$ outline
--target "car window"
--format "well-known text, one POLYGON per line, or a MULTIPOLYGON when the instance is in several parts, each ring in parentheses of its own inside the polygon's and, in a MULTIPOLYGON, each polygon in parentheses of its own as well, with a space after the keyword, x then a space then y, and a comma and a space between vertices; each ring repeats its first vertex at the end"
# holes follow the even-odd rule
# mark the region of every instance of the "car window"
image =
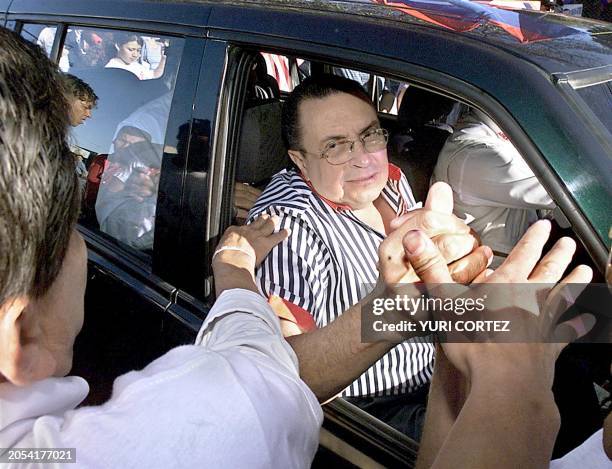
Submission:
MULTIPOLYGON (((494 142, 501 148, 498 154, 478 154, 472 178, 469 189, 487 189, 473 206, 464 202, 462 210, 479 218, 477 226, 486 228, 508 211, 497 207, 505 202, 509 208, 525 203, 524 210, 515 210, 515 217, 509 217, 507 230, 502 226, 494 240, 504 249, 506 239, 516 240, 534 219, 523 215, 527 212, 536 219, 553 206, 552 201, 501 129, 487 115, 450 98, 397 78, 373 74, 366 69, 308 60, 298 64, 302 77, 327 72, 353 79, 359 83, 372 99, 377 109, 381 125, 386 132, 377 135, 388 135, 387 159, 404 173, 410 189, 402 182, 397 190, 408 206, 425 199, 434 175, 450 184, 460 193, 461 180, 446 175, 452 161, 438 158, 445 152, 452 160, 453 148, 444 148, 454 131, 469 127, 468 136, 475 132, 483 148, 494 142), (485 209, 485 198, 499 196, 504 189, 504 185, 486 184, 487 179, 497 183, 504 175, 484 175, 484 168, 496 168, 509 155, 515 159, 511 176, 519 174, 518 182, 530 194, 525 201, 514 200, 510 194, 517 191, 506 185, 507 199, 491 199, 492 212, 485 209), (530 174, 531 186, 525 187, 530 174), (397 117, 387 119, 389 112, 397 117)), ((246 101, 241 111, 241 125, 235 160, 235 182, 245 183, 264 191, 252 210, 255 214, 273 204, 272 213, 283 213, 282 226, 291 228, 295 236, 289 244, 294 250, 282 248, 264 263, 258 277, 259 284, 283 319, 298 309, 293 321, 281 321, 287 334, 301 333, 332 321, 346 310, 334 305, 334 292, 341 290, 346 297, 358 298, 349 283, 358 283, 361 275, 378 276, 375 263, 368 264, 370 245, 367 230, 359 231, 359 224, 352 225, 349 217, 341 218, 337 226, 350 226, 351 242, 324 242, 343 230, 339 229, 319 237, 310 238, 311 230, 302 230, 316 214, 316 207, 293 220, 293 210, 305 202, 300 198, 298 204, 286 194, 305 191, 304 176, 293 170, 281 137, 281 104, 286 94, 257 95, 255 90, 266 83, 270 68, 266 74, 253 73, 244 81, 246 101), (363 242, 358 249, 363 255, 363 264, 353 272, 348 244, 363 242), (334 249, 332 258, 318 264, 316 259, 325 259, 328 251, 334 249), (346 284, 334 283, 334 278, 351 278, 346 284), (335 258, 343 259, 344 264, 335 264, 335 258), (284 170, 290 170, 281 176, 274 176, 284 170), (328 273, 337 268, 337 276, 328 273), (326 273, 319 279, 317 271, 326 273)), ((407 388, 417 390, 431 370, 430 358, 434 355, 429 343, 398 344, 342 394, 352 403, 401 431, 406 429, 391 419, 386 419, 378 404, 371 405, 370 396, 375 393, 385 394, 388 405, 403 405, 407 388)), ((414 391, 415 403, 424 404, 424 390, 414 391)), ((317 184, 326 184, 322 177, 318 182, 309 178, 309 184, 318 192, 317 184)), ((378 148, 378 138, 374 137, 368 142, 378 148)), ((321 172, 333 170, 333 166, 323 166, 321 172)), ((324 211, 325 220, 331 220, 330 212, 324 211)))
POLYGON ((165 135, 184 39, 132 32, 103 29, 69 27, 62 46, 67 52, 69 73, 88 85, 97 97, 97 105, 90 110, 90 118, 86 115, 72 123, 71 148, 78 155, 81 179, 84 191, 81 224, 97 229, 122 243, 145 253, 150 253, 153 247, 156 203, 165 135))
MULTIPOLYGON (((48 57, 50 57, 57 29, 57 26, 45 24, 26 24, 28 23, 22 25, 21 36, 27 40, 40 46, 48 57)), ((62 71, 66 71, 66 62, 63 56, 60 67, 62 71)))

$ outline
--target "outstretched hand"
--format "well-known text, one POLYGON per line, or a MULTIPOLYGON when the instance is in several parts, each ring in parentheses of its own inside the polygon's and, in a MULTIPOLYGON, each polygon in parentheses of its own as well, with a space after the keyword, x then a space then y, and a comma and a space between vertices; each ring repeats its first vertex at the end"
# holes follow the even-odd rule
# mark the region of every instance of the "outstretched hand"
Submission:
POLYGON ((238 288, 244 288, 257 291, 254 281, 254 275, 255 269, 275 246, 288 237, 291 232, 286 228, 275 233, 275 228, 278 223, 278 218, 264 214, 248 225, 242 226, 231 226, 224 233, 213 256, 212 264, 214 273, 217 296, 225 289, 238 288))
POLYGON ((420 230, 433 240, 445 262, 452 277, 458 283, 469 283, 486 269, 493 255, 491 249, 486 246, 479 246, 479 240, 466 224, 452 213, 453 207, 452 189, 446 183, 438 182, 430 188, 424 208, 411 211, 393 220, 391 226, 392 231, 379 247, 380 271, 382 279, 386 284, 409 283, 420 281, 412 263, 405 255, 402 240, 411 230, 420 230))
MULTIPOLYGON (((569 275, 562 277, 573 256, 576 245, 570 238, 561 238, 542 258, 542 250, 550 234, 551 225, 547 220, 533 224, 497 271, 486 271, 476 279, 477 287, 463 290, 469 297, 489 295, 481 319, 494 319, 501 310, 506 320, 511 318, 513 331, 518 331, 518 336, 509 336, 512 341, 529 343, 506 345, 495 343, 508 337, 488 337, 490 343, 472 344, 442 343, 444 352, 453 365, 465 375, 471 377, 480 373, 491 374, 493 370, 504 370, 504 364, 513 369, 516 377, 519 362, 532 364, 531 368, 552 383, 553 364, 564 346, 568 343, 585 334, 595 325, 594 317, 586 314, 565 322, 558 323, 565 308, 557 302, 562 287, 568 283, 585 284, 591 281, 592 269, 583 265, 576 267, 569 275), (545 292, 543 300, 535 297, 536 290, 545 292), (504 284, 497 287, 490 287, 494 284, 504 284)), ((423 232, 413 231, 403 238, 406 255, 416 272, 433 295, 442 297, 445 293, 445 285, 451 285, 453 281, 444 258, 428 237, 423 232)), ((458 293, 456 288, 447 288, 446 292, 452 291, 454 296, 458 293)))

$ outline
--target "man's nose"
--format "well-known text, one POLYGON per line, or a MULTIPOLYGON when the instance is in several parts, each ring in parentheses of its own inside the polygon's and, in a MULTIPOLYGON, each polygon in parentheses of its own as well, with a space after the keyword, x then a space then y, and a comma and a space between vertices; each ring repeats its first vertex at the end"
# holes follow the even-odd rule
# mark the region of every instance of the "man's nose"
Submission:
POLYGON ((371 163, 372 159, 372 154, 367 152, 363 144, 360 140, 358 140, 352 143, 351 156, 352 154, 351 162, 354 166, 363 167, 367 166, 371 163))

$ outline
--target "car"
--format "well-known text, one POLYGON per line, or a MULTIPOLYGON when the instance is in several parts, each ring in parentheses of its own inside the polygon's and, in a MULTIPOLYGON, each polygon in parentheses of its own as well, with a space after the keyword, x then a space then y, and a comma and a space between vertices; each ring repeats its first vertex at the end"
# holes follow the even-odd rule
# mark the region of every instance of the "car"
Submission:
MULTIPOLYGON (((93 0, 86 2, 31 0, 0 0, 0 23, 41 46, 63 71, 73 74, 90 84, 100 99, 91 119, 72 131, 71 144, 88 169, 79 229, 88 246, 89 262, 85 326, 76 344, 75 372, 89 380, 92 391, 86 403, 100 403, 109 397, 115 376, 143 366, 175 345, 192 342, 214 300, 211 257, 218 239, 235 218, 234 192, 239 183, 262 188, 274 173, 289 164, 280 136, 280 110, 288 92, 307 75, 342 70, 361 78, 376 103, 382 125, 393 135, 402 134, 398 118, 401 90, 413 87, 480 109, 493 119, 516 147, 558 207, 559 226, 581 242, 581 259, 593 265, 601 281, 608 261, 612 197, 612 30, 611 24, 537 11, 515 11, 463 0, 374 0, 370 1, 238 0, 93 0), (136 42, 149 70, 163 69, 157 78, 144 79, 128 69, 107 67, 121 46, 120 41, 136 42), (154 182, 152 191, 137 192, 133 185, 143 172, 154 182)), ((324 406, 325 417, 316 464, 413 467, 419 444, 340 398, 324 406)), ((397 156, 399 165, 410 171, 411 162, 397 156)), ((610 357, 609 344, 596 355, 610 357)))

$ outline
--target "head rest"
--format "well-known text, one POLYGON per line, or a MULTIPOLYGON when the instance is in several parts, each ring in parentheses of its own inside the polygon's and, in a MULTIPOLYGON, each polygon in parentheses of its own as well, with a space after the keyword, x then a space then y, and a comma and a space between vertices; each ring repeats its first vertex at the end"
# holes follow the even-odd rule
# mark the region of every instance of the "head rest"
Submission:
POLYGON ((281 137, 281 103, 276 101, 252 107, 245 110, 242 124, 236 172, 236 181, 259 185, 265 183, 275 174, 289 165, 289 158, 281 137))

